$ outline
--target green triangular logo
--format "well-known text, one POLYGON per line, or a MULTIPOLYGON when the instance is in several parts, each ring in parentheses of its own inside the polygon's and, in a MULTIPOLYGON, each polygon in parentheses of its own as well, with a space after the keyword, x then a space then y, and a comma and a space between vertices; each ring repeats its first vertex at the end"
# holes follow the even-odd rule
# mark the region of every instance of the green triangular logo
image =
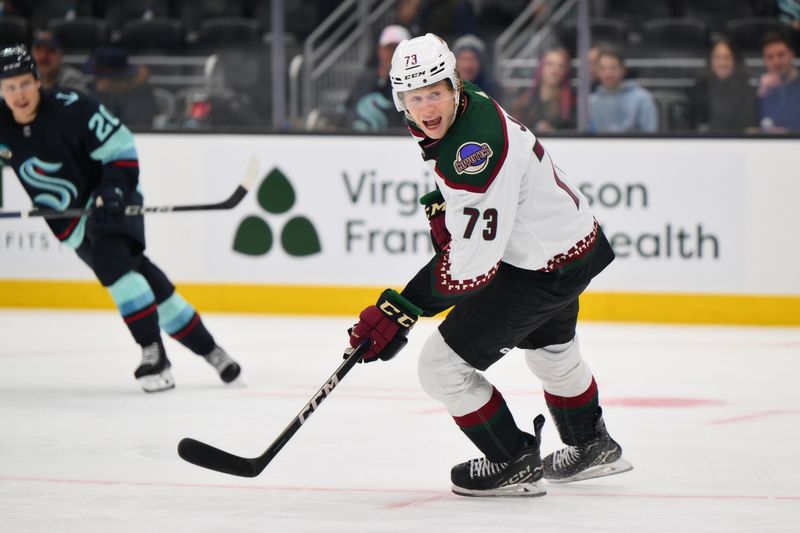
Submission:
POLYGON ((273 237, 272 232, 267 222, 256 216, 249 216, 240 223, 235 236, 233 246, 234 251, 247 255, 256 256, 264 255, 271 249, 273 242, 273 237))
POLYGON ((269 172, 260 185, 257 195, 258 203, 268 212, 275 214, 285 213, 295 204, 295 195, 293 187, 287 178, 277 167, 269 172))
POLYGON ((295 256, 306 256, 321 252, 321 245, 316 231, 310 220, 302 216, 298 216, 289 220, 282 229, 281 236, 281 243, 285 251, 289 254, 295 256))
MULTIPOLYGON (((275 214, 285 213, 293 207, 296 199, 294 190, 287 176, 277 168, 273 168, 264 178, 257 191, 257 202, 265 211, 275 214)), ((305 216, 295 216, 288 220, 281 231, 280 242, 287 254, 299 257, 311 255, 321 252, 321 243, 313 223, 305 216)), ((268 253, 272 247, 274 238, 270 227, 267 222, 258 216, 252 215, 245 218, 238 226, 232 248, 236 252, 252 256, 259 256, 268 253)))

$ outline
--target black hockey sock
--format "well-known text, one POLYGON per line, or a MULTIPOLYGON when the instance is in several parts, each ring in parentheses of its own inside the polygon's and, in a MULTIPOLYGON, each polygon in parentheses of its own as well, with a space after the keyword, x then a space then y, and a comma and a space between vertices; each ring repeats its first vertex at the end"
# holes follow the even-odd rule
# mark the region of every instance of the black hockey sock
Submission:
POLYGON ((205 355, 211 352, 215 346, 215 341, 204 325, 199 315, 192 306, 175 291, 165 300, 158 305, 158 322, 163 330, 176 340, 198 355, 205 355))
POLYGON ((116 281, 107 287, 134 339, 141 346, 145 346, 160 340, 160 333, 154 295, 143 276, 137 272, 130 271, 122 276, 116 281))
POLYGON ((510 411, 504 399, 497 389, 493 388, 492 396, 486 404, 477 410, 462 416, 453 417, 457 424, 464 433, 491 462, 505 462, 514 457, 524 444, 525 434, 518 428, 510 411))
POLYGON ((599 398, 597 386, 593 377, 591 383, 586 391, 576 397, 563 397, 545 392, 545 398, 547 405, 562 441, 567 445, 576 446, 584 444, 596 436, 596 422, 599 411, 599 398))

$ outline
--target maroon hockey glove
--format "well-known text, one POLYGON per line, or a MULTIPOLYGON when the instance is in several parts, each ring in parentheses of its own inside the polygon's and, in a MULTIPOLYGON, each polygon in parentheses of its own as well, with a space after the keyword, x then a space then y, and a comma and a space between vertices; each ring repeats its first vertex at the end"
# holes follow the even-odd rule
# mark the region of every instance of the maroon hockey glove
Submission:
POLYGON ((358 323, 348 330, 350 337, 350 345, 355 349, 365 338, 369 338, 372 342, 370 349, 363 357, 363 362, 371 362, 377 359, 388 360, 394 357, 407 343, 407 334, 423 311, 392 289, 386 289, 379 298, 376 304, 368 307, 360 313, 358 323))
POLYGON ((419 201, 423 206, 431 228, 431 236, 435 250, 439 253, 446 249, 450 244, 451 236, 445 225, 445 212, 446 204, 442 194, 439 189, 437 189, 422 196, 419 201))

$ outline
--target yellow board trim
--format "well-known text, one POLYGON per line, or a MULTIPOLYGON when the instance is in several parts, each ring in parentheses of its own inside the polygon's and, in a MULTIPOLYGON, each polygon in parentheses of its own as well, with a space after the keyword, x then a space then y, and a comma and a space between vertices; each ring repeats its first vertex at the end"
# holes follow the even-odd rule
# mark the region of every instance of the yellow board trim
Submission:
MULTIPOLYGON (((649 293, 599 292, 589 291, 581 297, 581 320, 697 324, 800 326, 800 296, 649 293)), ((385 287, 305 286, 185 283, 179 286, 181 294, 199 310, 207 312, 229 312, 314 315, 356 315, 367 305, 372 304, 385 287)), ((114 304, 106 290, 96 282, 20 280, 0 280, 0 307, 23 308, 112 309, 114 304)))

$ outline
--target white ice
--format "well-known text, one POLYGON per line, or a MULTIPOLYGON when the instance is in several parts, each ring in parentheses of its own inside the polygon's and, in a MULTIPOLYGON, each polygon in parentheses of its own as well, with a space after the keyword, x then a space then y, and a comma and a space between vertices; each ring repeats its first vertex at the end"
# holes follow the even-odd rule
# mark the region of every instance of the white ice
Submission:
MULTIPOLYGON (((461 498, 450 493, 449 467, 478 454, 444 410, 422 392, 416 377, 416 354, 437 321, 422 321, 412 333, 408 347, 393 361, 356 366, 258 478, 246 479, 209 471, 184 462, 176 454, 176 444, 187 435, 240 455, 259 456, 338 366, 351 319, 208 314, 203 318, 218 340, 243 366, 242 385, 224 386, 209 365, 170 339, 166 343, 177 385, 172 391, 147 395, 140 390, 132 375, 140 353, 115 313, 2 310, 0 322, 0 531, 5 532, 401 532, 721 532, 800 532, 800 329, 579 323, 582 350, 597 378, 608 427, 635 468, 626 474, 565 485, 549 485, 543 498, 495 499, 461 498)), ((516 350, 488 371, 488 377, 506 397, 519 425, 530 431, 532 417, 546 410, 540 385, 516 350)), ((555 429, 549 419, 544 431, 543 453, 560 446, 555 429)))

